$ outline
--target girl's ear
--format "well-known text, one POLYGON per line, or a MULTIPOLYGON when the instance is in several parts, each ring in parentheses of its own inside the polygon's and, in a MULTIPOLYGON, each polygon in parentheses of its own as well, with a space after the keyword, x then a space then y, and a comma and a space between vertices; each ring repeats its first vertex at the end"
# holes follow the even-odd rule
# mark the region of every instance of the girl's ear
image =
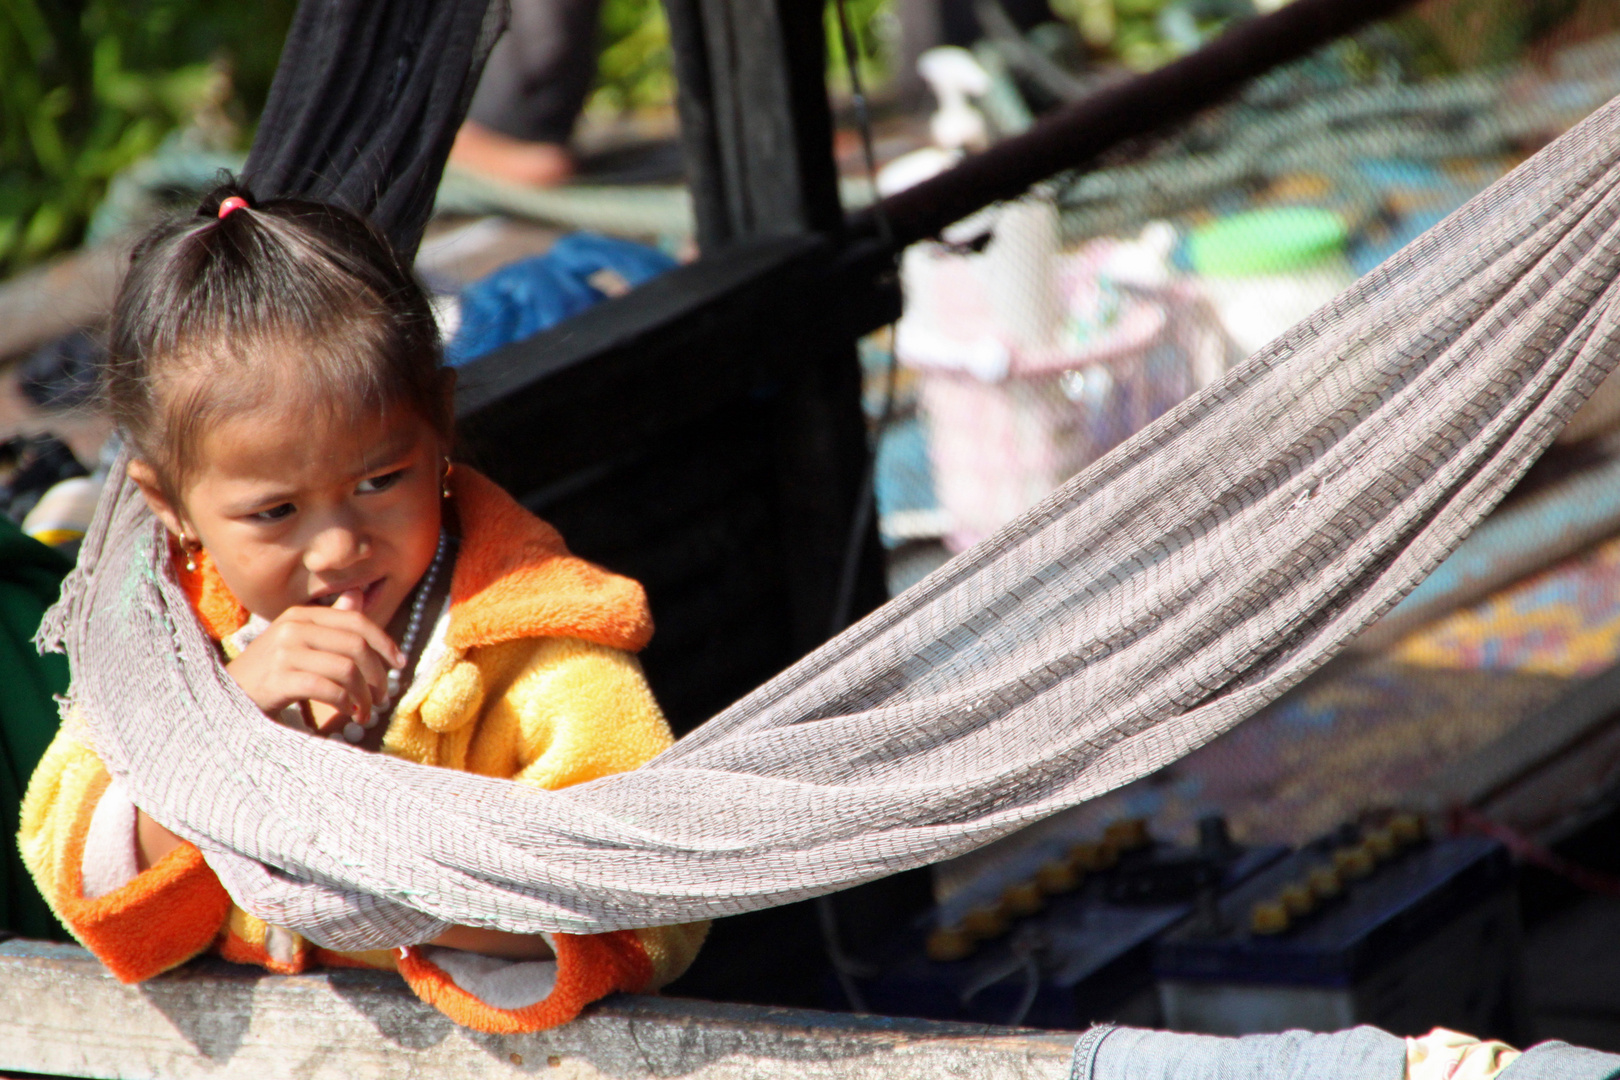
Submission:
POLYGON ((127 474, 140 490, 149 507, 169 531, 178 538, 186 538, 189 534, 179 509, 166 496, 155 472, 149 464, 139 459, 132 459, 127 466, 127 474))

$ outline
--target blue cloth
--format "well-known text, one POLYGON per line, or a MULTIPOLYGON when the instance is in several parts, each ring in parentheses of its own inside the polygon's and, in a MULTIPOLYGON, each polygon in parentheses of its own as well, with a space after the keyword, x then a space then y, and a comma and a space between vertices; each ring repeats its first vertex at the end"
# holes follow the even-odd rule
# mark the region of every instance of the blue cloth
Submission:
MULTIPOLYGON (((1120 1027, 1096 1027, 1083 1034, 1076 1044, 1070 1080, 1404 1080, 1406 1069, 1405 1040, 1372 1027, 1364 1026, 1327 1035, 1295 1030, 1278 1034, 1226 1037, 1184 1034, 1120 1027)), ((1599 1080, 1594 1074, 1570 1072, 1568 1080, 1599 1080)), ((1550 1079, 1565 1080, 1564 1074, 1547 1074, 1550 1079)))
POLYGON ((1499 1076, 1498 1080, 1610 1080, 1620 1075, 1620 1055, 1582 1048, 1556 1041, 1543 1043, 1533 1047, 1510 1063, 1499 1076))
POLYGON ((527 338, 601 302, 607 296, 589 283, 591 276, 606 269, 619 275, 628 284, 635 287, 677 265, 668 255, 645 245, 588 233, 573 233, 560 238, 547 253, 510 264, 467 286, 460 294, 461 323, 445 354, 450 366, 460 366, 503 345, 527 338))

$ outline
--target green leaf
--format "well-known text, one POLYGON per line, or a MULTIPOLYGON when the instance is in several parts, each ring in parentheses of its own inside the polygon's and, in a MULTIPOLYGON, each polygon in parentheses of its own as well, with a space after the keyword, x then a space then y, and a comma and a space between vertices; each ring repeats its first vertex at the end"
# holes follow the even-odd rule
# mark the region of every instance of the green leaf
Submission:
POLYGON ((36 259, 56 249, 66 233, 70 223, 68 213, 61 207, 53 203, 46 203, 38 208, 29 221, 21 237, 20 253, 24 259, 36 259))
POLYGON ((22 226, 20 219, 13 217, 0 218, 0 266, 6 265, 21 236, 22 226))

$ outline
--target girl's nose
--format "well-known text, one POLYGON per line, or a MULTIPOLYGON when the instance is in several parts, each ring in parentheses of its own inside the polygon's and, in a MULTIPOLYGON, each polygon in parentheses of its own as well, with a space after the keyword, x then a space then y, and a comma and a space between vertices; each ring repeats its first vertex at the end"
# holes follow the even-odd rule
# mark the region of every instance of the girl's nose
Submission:
POLYGON ((306 548, 304 561, 307 569, 315 573, 327 573, 344 570, 364 560, 370 553, 371 545, 368 537, 361 531, 346 525, 335 525, 321 530, 306 548))

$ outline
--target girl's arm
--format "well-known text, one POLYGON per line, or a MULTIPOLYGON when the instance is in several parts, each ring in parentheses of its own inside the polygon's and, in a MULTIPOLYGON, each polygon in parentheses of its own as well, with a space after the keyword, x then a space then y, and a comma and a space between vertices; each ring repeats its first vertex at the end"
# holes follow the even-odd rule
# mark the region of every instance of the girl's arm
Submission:
MULTIPOLYGON (((470 651, 423 701, 415 715, 401 717, 388 736, 399 740, 434 739, 478 725, 459 767, 482 775, 503 776, 552 790, 638 767, 671 745, 674 740, 632 654, 570 638, 519 639, 470 651)), ((548 936, 557 959, 550 974, 534 972, 528 998, 480 982, 492 960, 465 960, 465 951, 522 961, 535 957, 535 938, 455 928, 434 943, 463 950, 461 955, 406 949, 397 968, 414 990, 457 1022, 490 1033, 530 1032, 569 1021, 587 1004, 617 990, 643 994, 657 989, 684 972, 703 942, 707 922, 581 935, 560 933, 548 936)))
POLYGON ((122 981, 135 982, 167 970, 209 948, 230 911, 230 898, 194 846, 176 841, 164 851, 143 852, 141 815, 91 750, 65 733, 59 733, 36 768, 23 802, 18 840, 23 859, 46 901, 66 928, 122 981))
POLYGON ((183 840, 137 808, 136 813, 137 869, 144 872, 157 864, 173 851, 185 844, 183 840))

